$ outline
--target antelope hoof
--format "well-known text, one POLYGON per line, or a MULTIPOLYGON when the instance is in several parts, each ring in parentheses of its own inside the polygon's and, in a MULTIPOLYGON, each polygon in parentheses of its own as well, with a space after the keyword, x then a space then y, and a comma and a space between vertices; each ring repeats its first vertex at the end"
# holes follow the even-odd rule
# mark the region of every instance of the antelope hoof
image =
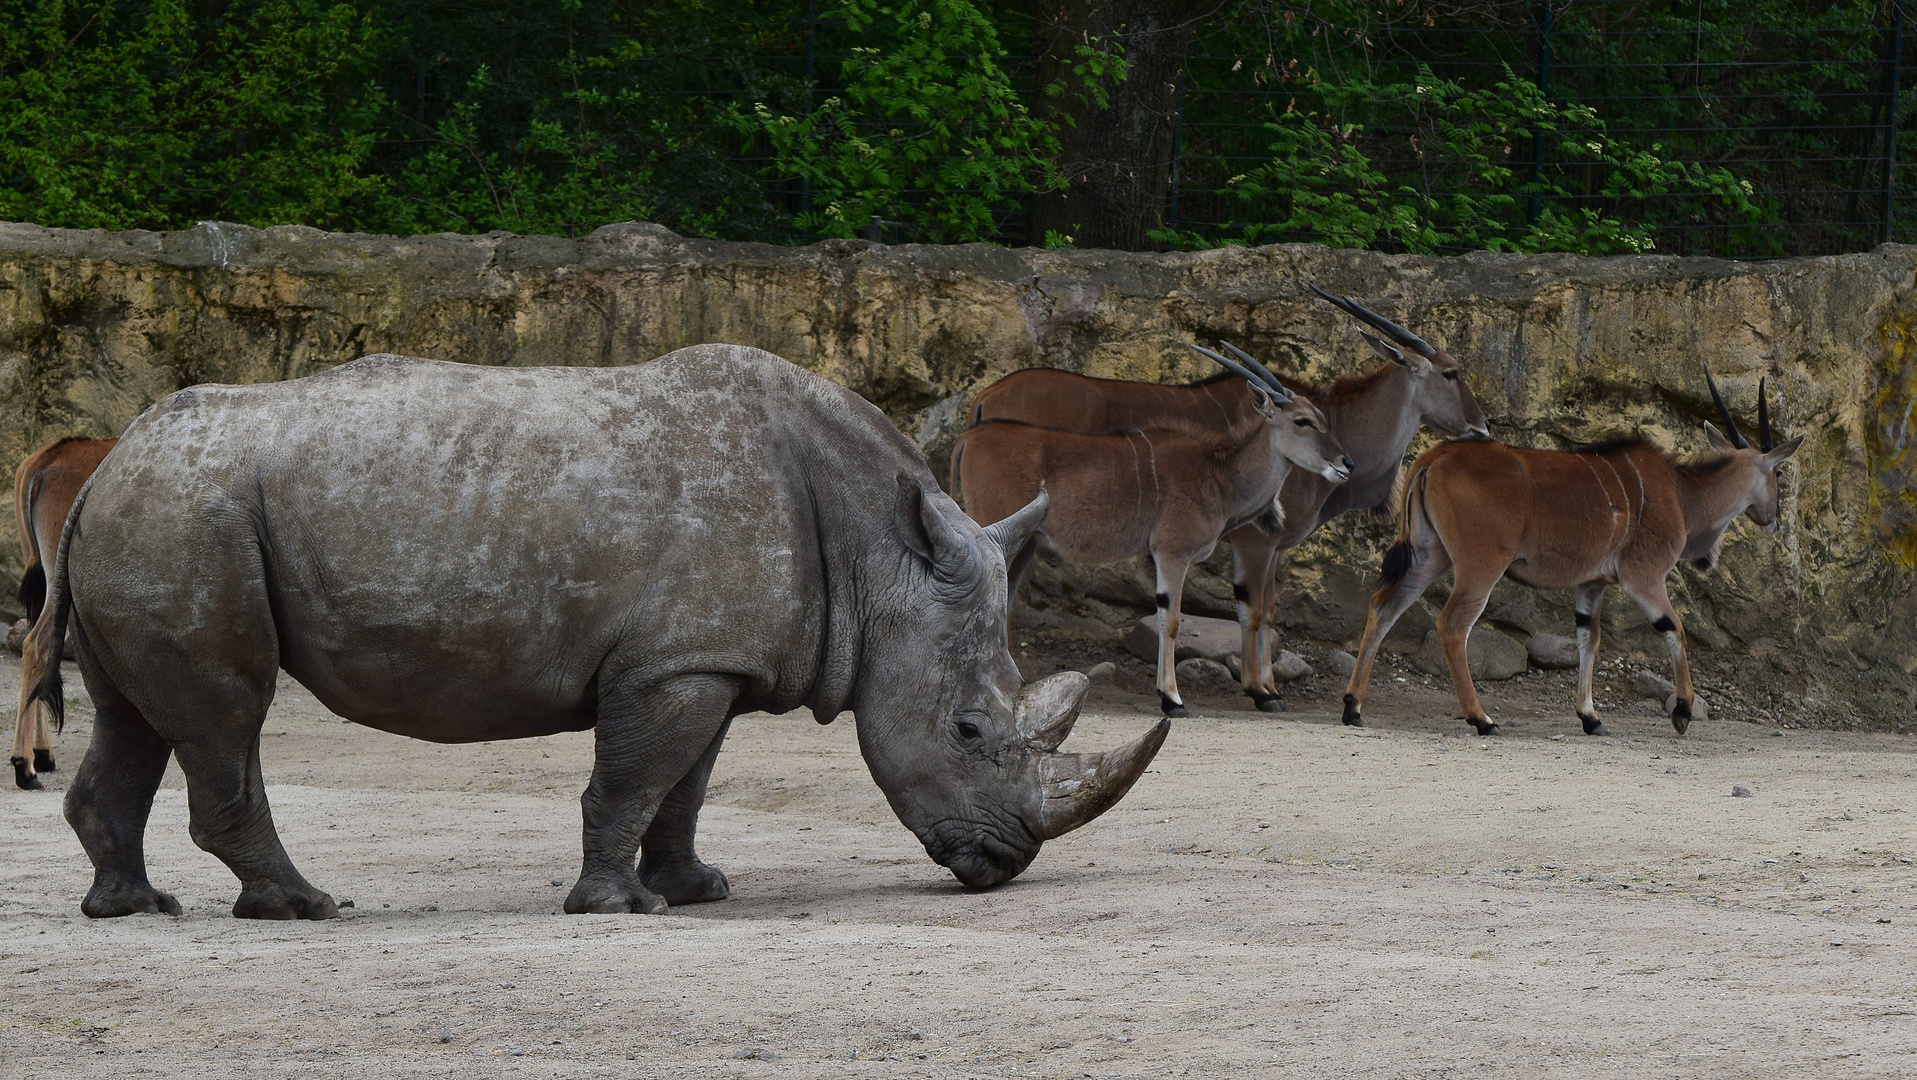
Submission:
POLYGON ((1254 702, 1257 709, 1264 712, 1288 712, 1287 707, 1282 699, 1276 694, 1254 689, 1247 692, 1254 702))
POLYGON ((1342 720, 1343 724, 1347 726, 1360 727, 1364 726, 1358 703, 1354 695, 1348 693, 1344 697, 1344 708, 1342 720))
POLYGON ((1478 735, 1483 736, 1492 736, 1502 734, 1497 724, 1486 719, 1468 718, 1468 722, 1475 728, 1478 735))
POLYGON ((43 790, 43 785, 30 767, 27 759, 20 757, 10 757, 15 773, 16 785, 22 790, 43 790))
POLYGON ((1610 734, 1603 724, 1595 716, 1579 714, 1584 733, 1588 736, 1606 736, 1610 734))
POLYGON ((1167 718, 1186 718, 1188 714, 1186 707, 1181 703, 1174 700, 1160 690, 1159 694, 1161 711, 1167 718))
POLYGON ((1672 711, 1671 718, 1673 726, 1677 733, 1681 735, 1685 734, 1692 719, 1691 710, 1691 702, 1686 700, 1679 700, 1672 711))
POLYGON ((50 751, 45 749, 36 749, 34 753, 34 772, 48 772, 57 771, 54 759, 50 751))

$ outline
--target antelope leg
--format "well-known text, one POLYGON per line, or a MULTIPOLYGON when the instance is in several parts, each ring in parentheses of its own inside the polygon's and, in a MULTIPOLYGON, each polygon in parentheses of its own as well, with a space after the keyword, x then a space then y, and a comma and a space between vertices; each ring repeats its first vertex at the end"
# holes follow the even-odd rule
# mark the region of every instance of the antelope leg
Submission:
POLYGON ((1180 718, 1188 715, 1176 684, 1176 644, 1183 584, 1189 567, 1189 561, 1154 554, 1157 593, 1155 598, 1159 616, 1157 683, 1162 711, 1167 717, 1180 718))
POLYGON ((1579 655, 1577 714, 1587 735, 1609 735, 1608 731, 1596 716, 1593 692, 1595 662, 1601 641, 1601 608, 1607 583, 1593 582, 1578 587, 1575 604, 1576 633, 1579 655))
POLYGON ((1265 533, 1248 525, 1233 533, 1234 593, 1241 630, 1241 685, 1260 710, 1281 711, 1284 706, 1276 693, 1271 664, 1272 624, 1275 614, 1275 576, 1276 548, 1265 533))
POLYGON ((41 703, 36 702, 22 709, 17 717, 16 730, 11 757, 17 786, 23 789, 34 790, 43 787, 37 778, 31 755, 36 734, 46 724, 43 715, 46 709, 41 703))
POLYGON ((1461 566, 1452 594, 1436 620, 1438 636, 1465 720, 1481 735, 1496 735, 1500 728, 1487 717, 1476 692, 1468 664, 1468 636, 1487 602, 1491 589, 1502 575, 1504 566, 1491 575, 1466 574, 1461 566))
POLYGON ((1371 670, 1383 640, 1400 617, 1451 564, 1449 553, 1432 536, 1429 543, 1413 545, 1410 564, 1403 577, 1397 581, 1384 583, 1374 594, 1370 602, 1366 627, 1344 701, 1343 723, 1350 726, 1363 726, 1361 710, 1371 670))
POLYGON ((1691 680, 1681 621, 1670 604, 1663 580, 1622 583, 1625 590, 1653 621, 1653 628, 1663 634, 1673 662, 1676 691, 1671 716, 1672 725, 1679 734, 1685 734, 1692 717, 1694 690, 1691 680))

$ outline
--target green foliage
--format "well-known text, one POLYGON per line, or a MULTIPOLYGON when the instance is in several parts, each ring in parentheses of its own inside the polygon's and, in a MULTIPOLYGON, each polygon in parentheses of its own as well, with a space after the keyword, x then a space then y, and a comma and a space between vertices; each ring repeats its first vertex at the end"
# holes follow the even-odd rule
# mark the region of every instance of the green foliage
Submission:
MULTIPOLYGON (((489 68, 482 64, 467 83, 467 92, 433 128, 433 138, 422 152, 406 160, 375 196, 373 215, 387 231, 402 233, 503 230, 516 232, 575 234, 608 220, 646 220, 657 208, 651 197, 651 172, 647 162, 626 160, 612 140, 599 136, 582 121, 573 128, 541 107, 526 122, 520 137, 497 149, 481 138, 482 98, 491 81, 489 68)), ((562 106, 583 96, 576 93, 562 95, 557 103, 562 106)))
POLYGON ((1051 162, 1057 145, 1048 125, 1030 115, 1002 65, 1005 55, 992 22, 970 0, 847 0, 840 10, 847 28, 863 42, 842 65, 843 90, 806 114, 781 114, 762 102, 733 116, 738 128, 762 136, 776 158, 769 171, 805 180, 816 208, 798 215, 796 224, 825 236, 852 237, 874 216, 910 225, 912 238, 935 242, 975 241, 988 237, 1026 194, 1061 184, 1051 162))
MULTIPOLYGON (((1263 225, 1262 235, 1402 249, 1458 250, 1493 241, 1518 249, 1627 250, 1646 237, 1662 252, 1754 255, 1853 250, 1875 243, 1880 200, 1865 192, 1881 176, 1883 83, 1887 19, 1882 0, 1701 0, 1680 4, 1552 3, 1548 101, 1560 106, 1546 137, 1539 221, 1531 224, 1533 147, 1523 95, 1540 78, 1536 3, 1500 0, 1460 5, 1444 0, 1239 0, 1234 15, 1203 25, 1186 78, 1180 208, 1178 245, 1244 241, 1246 226, 1263 225), (1301 145, 1311 160, 1362 182, 1347 202, 1305 177, 1300 201, 1321 207, 1294 220, 1289 195, 1254 200, 1232 179, 1247 172, 1247 158, 1267 159, 1273 143, 1301 145), (1317 123, 1332 139, 1301 131, 1274 133, 1246 123, 1249 104, 1277 124, 1317 123), (1456 93, 1437 110, 1394 91, 1426 81, 1429 93, 1456 93), (1502 77, 1507 103, 1455 100, 1465 94, 1492 95, 1502 77), (1591 128, 1563 103, 1592 106, 1591 128), (1471 132, 1481 122, 1504 130, 1471 132)), ((1898 160, 1917 154, 1917 126, 1905 124, 1898 160)), ((1917 90, 1907 76, 1900 115, 1917 110, 1917 90)), ((1917 201, 1905 200, 1913 219, 1899 229, 1917 229, 1917 201)))
POLYGON ((1325 111, 1288 111, 1269 124, 1271 161, 1227 182, 1244 222, 1216 238, 1166 231, 1160 240, 1181 247, 1310 239, 1338 247, 1380 247, 1427 254, 1474 250, 1600 254, 1649 252, 1655 247, 1651 224, 1620 209, 1645 198, 1679 192, 1710 201, 1731 220, 1754 223, 1764 217, 1749 188, 1727 170, 1663 161, 1655 144, 1641 149, 1611 136, 1593 108, 1549 102, 1534 84, 1504 69, 1504 77, 1485 89, 1469 90, 1422 67, 1410 82, 1378 84, 1361 79, 1316 86, 1325 111), (1388 145, 1415 166, 1388 176, 1365 148, 1372 125, 1407 133, 1388 145), (1570 205, 1572 172, 1599 175, 1593 195, 1600 205, 1570 205), (1534 136, 1546 141, 1548 166, 1534 181, 1530 162, 1515 158, 1534 136))
MULTIPOLYGON (((396 0, 0 0, 0 217, 62 226, 172 228, 208 218, 386 232, 513 230, 577 235, 608 222, 645 217, 691 235, 784 242, 861 233, 872 215, 904 223, 903 239, 1015 239, 1028 195, 1059 185, 1073 118, 1108 106, 1107 91, 1130 70, 1115 41, 1083 40, 1065 63, 1040 42, 1049 17, 1029 0, 582 0, 424 4, 396 0), (1026 58, 1051 56, 1040 76, 1026 58)), ((1692 0, 1685 4, 1555 3, 1550 94, 1534 89, 1537 40, 1530 0, 1230 0, 1203 21, 1183 82, 1180 224, 1158 238, 1179 247, 1294 239, 1404 251, 1713 252, 1752 255, 1858 250, 1880 237, 1884 0, 1692 0), (1532 179, 1535 132, 1544 133, 1544 169, 1532 179)), ((1917 163, 1917 124, 1904 124, 1897 158, 1917 163)), ((1899 238, 1917 231, 1917 200, 1904 199, 1899 238)), ((1917 79, 1906 78, 1900 115, 1917 115, 1917 79)), ((1025 242, 1070 244, 1057 232, 1025 242)))
POLYGON ((235 218, 261 224, 333 221, 376 184, 362 173, 373 146, 366 122, 381 100, 369 77, 382 37, 377 22, 351 5, 313 0, 261 0, 228 6, 211 16, 182 0, 127 4, 106 0, 0 0, 0 218, 71 227, 175 227, 206 217, 235 218))

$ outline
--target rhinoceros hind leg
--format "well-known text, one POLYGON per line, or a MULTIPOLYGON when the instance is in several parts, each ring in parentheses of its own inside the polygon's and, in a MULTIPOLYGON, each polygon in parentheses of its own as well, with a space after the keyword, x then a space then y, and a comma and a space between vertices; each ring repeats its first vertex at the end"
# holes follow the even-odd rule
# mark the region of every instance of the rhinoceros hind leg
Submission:
POLYGON ((725 737, 728 721, 714 738, 705 753, 662 802, 642 840, 639 870, 642 883, 674 906, 723 900, 729 896, 729 885, 724 873, 698 859, 694 846, 699 811, 703 804, 712 768, 725 737))
POLYGON ((259 754, 259 734, 271 693, 270 674, 263 692, 245 686, 241 678, 189 690, 181 695, 206 711, 206 717, 192 728, 196 737, 174 748, 188 786, 189 831, 194 843, 225 863, 242 885, 233 909, 233 917, 278 920, 335 918, 339 913, 331 897, 306 881, 293 864, 277 835, 265 789, 259 754))
MULTIPOLYGON (((631 686, 632 680, 612 679, 601 695, 595 734, 595 767, 581 804, 584 812, 583 872, 564 903, 566 913, 663 913, 669 900, 651 889, 635 865, 643 837, 650 844, 659 814, 660 874, 675 890, 696 880, 701 864, 692 853, 691 838, 708 775, 740 687, 736 677, 691 673, 650 685, 631 686)), ((708 878, 699 888, 710 893, 713 884, 708 878)))
POLYGON ((172 751, 128 701, 108 686, 96 686, 94 695, 97 710, 91 742, 65 798, 64 813, 95 867, 95 880, 81 907, 89 918, 109 918, 141 913, 181 914, 176 899, 155 889, 148 881, 142 846, 154 796, 172 751))
POLYGON ((82 902, 82 912, 89 918, 114 918, 137 914, 164 914, 178 916, 183 912, 174 896, 159 891, 148 884, 120 884, 104 885, 96 882, 82 902))

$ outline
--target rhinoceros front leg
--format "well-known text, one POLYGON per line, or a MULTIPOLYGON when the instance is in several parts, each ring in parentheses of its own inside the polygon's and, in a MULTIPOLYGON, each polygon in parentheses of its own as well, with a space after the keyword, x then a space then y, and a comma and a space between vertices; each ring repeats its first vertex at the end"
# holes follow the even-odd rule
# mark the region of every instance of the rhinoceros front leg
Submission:
POLYGON ((729 720, 714 738, 702 757, 671 791, 660 806, 642 840, 639 873, 642 884, 674 906, 723 900, 729 895, 729 886, 724 873, 698 859, 694 845, 699 813, 704 801, 711 772, 729 726, 729 720))
MULTIPOLYGON (((593 774, 581 801, 584 815, 584 855, 581 875, 563 906, 567 913, 662 913, 669 902, 642 883, 635 864, 640 845, 665 800, 716 748, 739 688, 736 678, 703 674, 678 676, 661 683, 634 687, 615 680, 599 701, 593 774)), ((703 774, 697 786, 703 793, 703 774)))

